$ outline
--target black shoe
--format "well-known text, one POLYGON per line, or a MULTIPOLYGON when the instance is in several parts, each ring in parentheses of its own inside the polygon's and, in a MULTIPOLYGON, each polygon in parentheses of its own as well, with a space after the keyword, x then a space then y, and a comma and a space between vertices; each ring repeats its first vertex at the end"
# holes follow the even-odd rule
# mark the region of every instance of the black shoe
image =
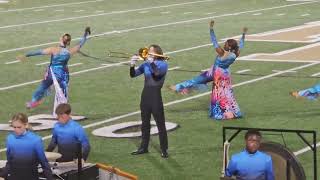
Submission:
POLYGON ((163 158, 168 158, 169 156, 168 152, 166 151, 162 151, 161 156, 163 158))
POLYGON ((136 155, 148 153, 148 150, 147 149, 139 148, 139 149, 131 153, 131 155, 136 155))

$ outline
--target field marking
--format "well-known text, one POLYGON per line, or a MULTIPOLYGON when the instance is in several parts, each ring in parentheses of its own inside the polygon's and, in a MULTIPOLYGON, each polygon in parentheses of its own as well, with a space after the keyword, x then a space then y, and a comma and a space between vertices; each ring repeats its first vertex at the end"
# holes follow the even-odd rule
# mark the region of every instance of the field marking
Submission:
POLYGON ((9 64, 19 63, 21 61, 19 60, 15 60, 13 61, 5 62, 4 64, 8 65, 9 64))
POLYGON ((0 0, 0 4, 3 3, 9 3, 9 1, 5 0, 0 0))
POLYGON ((183 14, 185 15, 194 13, 192 12, 184 12, 183 14))
POLYGON ((256 61, 262 61, 279 62, 297 62, 301 63, 306 62, 312 63, 313 62, 317 62, 317 60, 277 60, 277 57, 273 57, 276 59, 262 59, 258 57, 261 56, 280 56, 295 52, 300 51, 311 48, 315 47, 320 46, 320 43, 313 43, 315 44, 311 44, 300 47, 295 48, 281 51, 276 53, 258 53, 252 54, 245 56, 239 57, 238 60, 256 61))
MULTIPOLYGON (((308 146, 306 147, 301 149, 295 152, 294 153, 295 156, 301 155, 302 154, 311 150, 312 149, 308 146)), ((316 145, 316 147, 319 147, 320 146, 320 142, 319 141, 316 145)), ((319 150, 318 148, 317 150, 319 150)))
POLYGON ((36 12, 40 12, 46 10, 44 9, 36 9, 32 11, 36 12))
POLYGON ((167 14, 172 13, 170 11, 167 11, 163 12, 159 12, 162 14, 167 14))
POLYGON ((48 61, 44 62, 40 63, 34 65, 38 66, 45 65, 51 63, 48 61))
MULTIPOLYGON (((299 70, 302 69, 319 64, 320 62, 315 62, 317 63, 313 63, 296 67, 285 70, 280 72, 274 73, 268 75, 242 82, 236 84, 232 86, 233 88, 252 83, 266 79, 283 74, 289 71, 299 70)), ((85 129, 93 127, 107 123, 111 122, 128 117, 139 114, 142 111, 136 111, 134 112, 133 112, 118 116, 107 119, 93 123, 83 126, 85 129)), ((197 95, 185 98, 178 100, 172 101, 164 104, 165 107, 187 101, 195 99, 211 94, 211 92, 205 92, 207 93, 202 93, 197 95)), ((49 135, 42 138, 44 140, 49 139, 53 136, 51 135, 49 135)), ((2 148, 4 149, 0 149, 0 152, 2 152, 6 151, 6 148, 2 148)))
POLYGON ((303 17, 311 15, 307 13, 308 14, 304 14, 300 15, 303 17))
POLYGON ((22 11, 29 10, 38 9, 45 8, 58 7, 63 6, 74 5, 83 4, 97 2, 101 2, 105 0, 95 0, 93 1, 86 1, 78 2, 70 3, 56 4, 43 6, 33 7, 28 8, 12 9, 6 10, 4 11, 0 11, 0 13, 11 12, 22 11))
POLYGON ((263 14, 261 13, 256 13, 252 14, 254 16, 258 16, 263 14))
MULTIPOLYGON (((282 70, 272 70, 272 72, 282 72, 282 70)), ((288 71, 288 73, 296 73, 298 71, 288 71)))
POLYGON ((180 69, 180 67, 178 66, 174 66, 176 67, 169 68, 168 71, 177 70, 175 69, 180 69))
POLYGON ((277 16, 283 16, 287 14, 284 13, 281 13, 277 14, 277 16))
MULTIPOLYGON (((0 29, 5 29, 9 28, 26 26, 40 24, 44 24, 48 23, 57 22, 67 21, 81 19, 93 17, 103 16, 108 15, 117 14, 121 14, 126 13, 133 12, 156 9, 171 7, 187 5, 200 3, 216 1, 214 0, 203 0, 201 1, 196 1, 190 2, 178 3, 166 5, 158 6, 154 6, 143 8, 134 9, 124 10, 114 11, 98 14, 94 14, 83 16, 78 16, 65 18, 49 20, 34 22, 25 23, 19 24, 8 25, 4 26, 0 26, 0 29)), ((299 3, 297 4, 301 4, 303 3, 299 3)))
POLYGON ((76 63, 68 65, 68 67, 72 67, 82 65, 84 63, 76 63))
MULTIPOLYGON (((118 33, 123 33, 131 31, 140 30, 145 30, 145 29, 161 27, 173 25, 180 24, 188 23, 197 21, 206 20, 214 18, 219 18, 224 17, 233 16, 241 14, 251 13, 254 12, 271 10, 276 9, 300 5, 307 4, 309 3, 298 3, 294 4, 281 6, 278 6, 267 8, 255 10, 248 11, 244 11, 231 14, 225 14, 214 16, 207 17, 195 19, 188 20, 182 21, 178 21, 170 23, 142 27, 129 29, 120 30, 114 31, 110 31, 102 33, 95 35, 90 36, 92 37, 96 37, 108 35, 118 33)), ((35 45, 28 46, 17 48, 4 50, 0 51, 0 54, 4 53, 17 51, 31 48, 38 47, 55 44, 59 43, 58 41, 56 42, 52 42, 35 45)), ((74 40, 79 40, 80 38, 79 36, 78 38, 74 38, 74 40)))
POLYGON ((235 73, 239 74, 251 71, 251 69, 243 69, 245 70, 240 70, 235 73))
POLYGON ((316 77, 320 75, 320 71, 319 73, 312 74, 311 77, 316 77))

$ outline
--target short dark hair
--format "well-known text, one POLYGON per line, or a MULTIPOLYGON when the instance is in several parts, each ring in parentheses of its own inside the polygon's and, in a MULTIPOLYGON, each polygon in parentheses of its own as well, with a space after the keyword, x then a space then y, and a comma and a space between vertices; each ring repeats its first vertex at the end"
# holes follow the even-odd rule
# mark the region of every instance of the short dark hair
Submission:
POLYGON ((57 115, 66 114, 68 114, 68 116, 71 112, 71 107, 70 105, 66 103, 61 103, 63 104, 59 104, 56 109, 55 112, 57 115))
POLYGON ((249 136, 255 135, 261 138, 262 136, 260 132, 258 130, 254 129, 250 129, 246 132, 245 136, 245 140, 247 140, 249 136))

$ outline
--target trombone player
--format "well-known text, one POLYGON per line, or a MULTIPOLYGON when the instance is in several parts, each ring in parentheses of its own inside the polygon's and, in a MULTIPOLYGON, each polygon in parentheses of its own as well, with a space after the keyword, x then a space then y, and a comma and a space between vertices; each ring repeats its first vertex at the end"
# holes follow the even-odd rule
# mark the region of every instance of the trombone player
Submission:
POLYGON ((135 68, 136 62, 142 58, 137 55, 131 56, 130 69, 130 77, 133 78, 138 76, 144 74, 145 78, 144 83, 144 87, 142 91, 140 104, 142 124, 141 128, 142 134, 142 139, 140 147, 135 151, 130 154, 134 155, 138 155, 148 153, 148 147, 150 136, 150 120, 152 114, 156 124, 159 132, 159 136, 161 151, 161 158, 168 158, 168 151, 167 153, 168 145, 167 134, 165 124, 165 119, 163 103, 161 93, 161 89, 163 86, 168 68, 167 62, 165 61, 169 57, 164 56, 161 47, 158 45, 150 45, 146 53, 147 55, 145 61, 137 68, 135 68))

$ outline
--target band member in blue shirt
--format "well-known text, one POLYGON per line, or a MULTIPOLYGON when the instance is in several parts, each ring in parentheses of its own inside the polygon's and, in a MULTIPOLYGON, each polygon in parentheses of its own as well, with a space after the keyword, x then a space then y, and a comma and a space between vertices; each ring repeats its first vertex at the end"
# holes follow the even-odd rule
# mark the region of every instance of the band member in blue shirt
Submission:
POLYGON ((271 156, 258 150, 260 146, 261 138, 261 133, 255 130, 250 130, 245 134, 246 149, 241 152, 237 154, 233 155, 230 161, 226 170, 226 176, 236 176, 237 180, 274 180, 274 176, 273 169, 272 160, 271 156))
POLYGON ((7 163, 5 169, 6 174, 8 180, 39 180, 38 166, 40 163, 43 170, 43 173, 47 180, 53 180, 52 173, 47 159, 45 155, 42 141, 41 137, 28 130, 28 118, 25 114, 21 113, 16 113, 12 118, 12 122, 13 132, 8 135, 6 143, 7 151, 6 150, 7 159, 7 163))
POLYGON ((164 158, 168 158, 168 151, 167 153, 168 145, 167 134, 165 124, 165 120, 163 104, 161 93, 161 89, 163 85, 168 68, 167 63, 163 57, 163 52, 160 46, 156 45, 150 45, 148 52, 149 54, 147 60, 136 69, 135 70, 135 65, 139 58, 138 56, 133 56, 131 59, 130 75, 132 78, 144 74, 145 79, 144 82, 144 87, 141 96, 140 106, 141 112, 142 124, 141 128, 142 134, 142 141, 139 149, 131 153, 133 155, 148 153, 148 147, 150 136, 150 127, 151 129, 150 121, 152 114, 156 122, 159 133, 159 137, 161 150, 161 156, 164 158))
POLYGON ((52 152, 58 145, 58 152, 63 156, 56 161, 60 162, 65 162, 72 161, 77 158, 78 146, 80 142, 82 149, 82 156, 84 160, 87 160, 90 150, 90 145, 88 139, 84 130, 80 124, 71 119, 71 105, 64 103, 57 106, 55 112, 58 117, 58 122, 54 126, 52 133, 52 138, 50 143, 48 146, 47 151, 52 152))

